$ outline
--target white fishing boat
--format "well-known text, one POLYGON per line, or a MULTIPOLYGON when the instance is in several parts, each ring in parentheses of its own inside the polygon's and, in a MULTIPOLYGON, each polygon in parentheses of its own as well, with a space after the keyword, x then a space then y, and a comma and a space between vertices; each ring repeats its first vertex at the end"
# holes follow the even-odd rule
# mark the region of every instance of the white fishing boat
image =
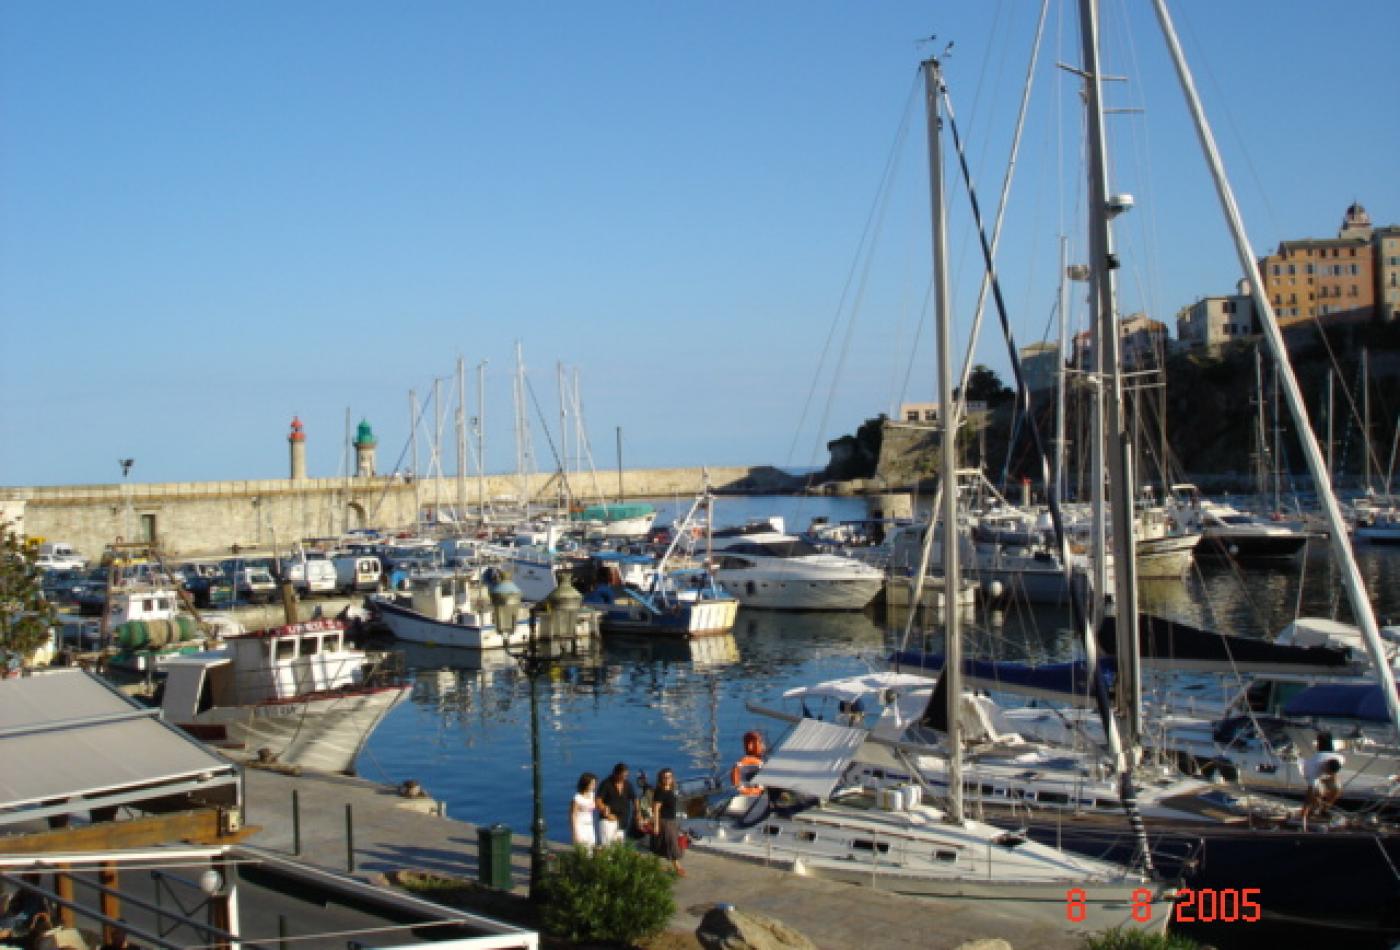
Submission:
POLYGON ((422 576, 409 579, 409 590, 373 595, 366 602, 397 640, 438 646, 482 650, 525 645, 530 637, 530 618, 524 611, 518 616, 511 631, 504 633, 497 628, 489 594, 484 584, 479 578, 464 574, 452 576, 422 576))
POLYGON ((165 719, 213 745, 254 755, 265 749, 280 763, 330 772, 350 773, 367 738, 385 715, 407 696, 410 686, 391 675, 387 658, 347 646, 343 622, 332 620, 316 620, 278 627, 230 638, 221 649, 167 659, 161 664, 167 673, 159 706, 165 719))
POLYGON ((611 539, 636 539, 645 537, 651 529, 657 514, 655 507, 645 503, 609 503, 603 502, 582 508, 571 513, 571 520, 583 526, 588 533, 611 539))
MULTIPOLYGON (((499 628, 488 582, 485 575, 466 573, 444 574, 440 573, 422 574, 407 579, 408 589, 372 596, 366 602, 396 639, 435 646, 487 651, 524 646, 530 642, 532 621, 528 602, 513 614, 515 618, 509 633, 499 628)), ((595 609, 578 610, 571 637, 578 640, 587 640, 599 634, 599 617, 595 609)), ((559 595, 553 590, 535 602, 546 602, 559 595)), ((573 590, 566 582, 562 590, 573 590)))

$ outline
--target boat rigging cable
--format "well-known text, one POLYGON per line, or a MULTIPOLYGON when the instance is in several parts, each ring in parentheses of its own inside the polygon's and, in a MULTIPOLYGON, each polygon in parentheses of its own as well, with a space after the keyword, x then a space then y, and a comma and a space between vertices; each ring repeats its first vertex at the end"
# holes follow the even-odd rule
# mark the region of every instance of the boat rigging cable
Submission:
MULTIPOLYGON (((853 314, 859 307, 864 290, 865 276, 869 270, 869 262, 888 206, 891 184, 896 172, 904 141, 908 132, 912 104, 919 86, 917 74, 911 83, 894 140, 887 155, 877 190, 869 211, 839 298, 804 404, 787 453, 786 464, 791 465, 795 457, 798 441, 815 397, 828 356, 854 283, 862 257, 867 260, 852 308, 853 314)), ((816 435, 819 441, 829 415, 833 387, 829 387, 827 404, 816 435)), ((849 342, 852 330, 848 329, 843 346, 843 353, 849 342)))
POLYGON ((1032 402, 1007 312, 1000 282, 996 272, 993 252, 984 228, 979 203, 946 84, 940 90, 947 114, 949 127, 968 195, 972 214, 1016 386, 1018 403, 1039 462, 1057 547, 1069 590, 1074 627, 1082 633, 1096 706, 1104 723, 1109 752, 1121 770, 1120 798, 1138 845, 1144 868, 1149 874, 1155 873, 1145 827, 1138 806, 1130 769, 1125 766, 1116 720, 1098 660, 1095 632, 1090 627, 1083 586, 1074 582, 1072 558, 1057 487, 1051 481, 1049 457, 1032 410, 1032 402))
POLYGON ((1400 702, 1393 673, 1380 638, 1378 624, 1345 529, 1344 522, 1325 461, 1310 424, 1308 414, 1273 308, 1263 289, 1258 263, 1247 237, 1235 197, 1225 173, 1221 157, 1164 0, 1153 0, 1154 9, 1188 106, 1204 156, 1211 171, 1219 201, 1234 240, 1239 261, 1251 284, 1251 290, 1264 334, 1279 370, 1286 400, 1294 420, 1302 450, 1328 522, 1330 543, 1355 619, 1377 675, 1392 726, 1400 729, 1400 702))
MULTIPOLYGON (((1030 55, 1030 63, 1025 80, 1006 170, 1003 177, 992 241, 993 255, 998 244, 1028 110, 1049 0, 1043 0, 1030 55)), ((985 272, 979 287, 979 294, 958 385, 955 389, 955 418, 960 422, 965 416, 966 393, 980 332, 990 278, 985 272)), ((930 529, 925 537, 911 595, 911 604, 918 604, 921 598, 933 541, 933 526, 931 518, 930 529)), ((917 611, 911 611, 906 621, 901 643, 901 651, 907 649, 917 611)), ((932 512, 940 511, 943 483, 941 479, 932 500, 932 512)), ((918 337, 911 349, 911 368, 918 337)), ((954 596, 955 592, 948 591, 945 584, 945 596, 954 596)), ((931 279, 926 304, 933 287, 931 279)))

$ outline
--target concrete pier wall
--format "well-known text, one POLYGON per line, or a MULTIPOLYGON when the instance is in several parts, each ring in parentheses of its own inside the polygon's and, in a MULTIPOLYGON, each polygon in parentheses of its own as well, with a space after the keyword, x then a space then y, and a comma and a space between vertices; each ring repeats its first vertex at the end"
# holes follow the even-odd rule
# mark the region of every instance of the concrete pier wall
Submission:
MULTIPOLYGON (((152 530, 164 549, 174 555, 226 553, 232 546, 269 548, 303 538, 336 535, 360 526, 394 530, 414 523, 415 500, 425 508, 456 508, 460 485, 456 478, 409 480, 385 476, 369 478, 113 484, 0 489, 0 508, 13 520, 20 518, 27 535, 68 542, 92 560, 113 540, 147 540, 152 530)), ((674 468, 624 471, 623 488, 630 498, 691 495, 702 486, 702 468, 674 468)), ((719 491, 792 491, 791 481, 774 469, 746 467, 709 468, 710 484, 719 491)), ((522 495, 521 484, 515 475, 465 480, 466 503, 473 508, 483 493, 488 501, 514 500, 522 495)), ((618 492, 616 472, 571 477, 570 488, 585 500, 600 491, 611 498, 618 492)), ((557 497, 557 478, 538 474, 529 480, 529 495, 547 501, 557 497)))

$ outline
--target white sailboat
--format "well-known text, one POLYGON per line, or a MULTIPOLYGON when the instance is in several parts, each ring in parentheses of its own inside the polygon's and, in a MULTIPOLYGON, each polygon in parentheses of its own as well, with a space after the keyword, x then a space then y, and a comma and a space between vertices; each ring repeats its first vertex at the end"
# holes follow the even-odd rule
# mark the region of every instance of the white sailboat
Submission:
MULTIPOLYGON (((1118 926, 1165 930, 1173 892, 1147 874, 1116 864, 1068 854, 968 818, 963 811, 963 737, 958 707, 962 695, 959 609, 951 597, 945 603, 948 777, 946 809, 924 804, 917 770, 902 761, 902 752, 873 738, 867 730, 807 719, 800 721, 744 787, 737 788, 711 816, 682 823, 698 848, 745 859, 782 863, 799 873, 891 889, 910 894, 988 902, 1000 913, 1068 927, 1064 903, 1069 893, 1085 897, 1084 916, 1073 924, 1098 929, 1118 926), (877 764, 916 777, 916 783, 901 789, 881 788, 869 782, 870 767, 877 764)), ((926 94, 933 229, 934 285, 941 405, 954 407, 941 142, 943 86, 939 61, 932 57, 922 64, 926 94)), ((945 484, 941 496, 943 571, 955 583, 960 578, 955 453, 959 411, 945 412, 941 464, 945 484)))

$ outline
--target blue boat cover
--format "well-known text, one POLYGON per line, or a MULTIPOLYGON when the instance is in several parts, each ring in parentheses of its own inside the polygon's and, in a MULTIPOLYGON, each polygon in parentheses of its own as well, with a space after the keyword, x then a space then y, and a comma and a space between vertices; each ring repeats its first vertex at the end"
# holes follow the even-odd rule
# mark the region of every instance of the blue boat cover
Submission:
MULTIPOLYGON (((1084 660, 1034 665, 1018 662, 966 658, 963 662, 964 675, 978 678, 984 683, 994 682, 1006 690, 1031 689, 1075 695, 1085 695, 1089 688, 1088 666, 1084 660)), ((910 650, 897 652, 890 657, 890 662, 898 668, 922 668, 932 670, 942 670, 943 655, 910 650)), ((1102 657, 1100 667, 1108 684, 1112 684, 1115 665, 1112 657, 1102 657)))
POLYGON ((1285 704, 1284 711, 1288 716, 1346 718, 1378 722, 1389 722, 1389 717, 1380 684, 1353 685, 1349 684, 1326 684, 1308 687, 1293 697, 1285 704))

